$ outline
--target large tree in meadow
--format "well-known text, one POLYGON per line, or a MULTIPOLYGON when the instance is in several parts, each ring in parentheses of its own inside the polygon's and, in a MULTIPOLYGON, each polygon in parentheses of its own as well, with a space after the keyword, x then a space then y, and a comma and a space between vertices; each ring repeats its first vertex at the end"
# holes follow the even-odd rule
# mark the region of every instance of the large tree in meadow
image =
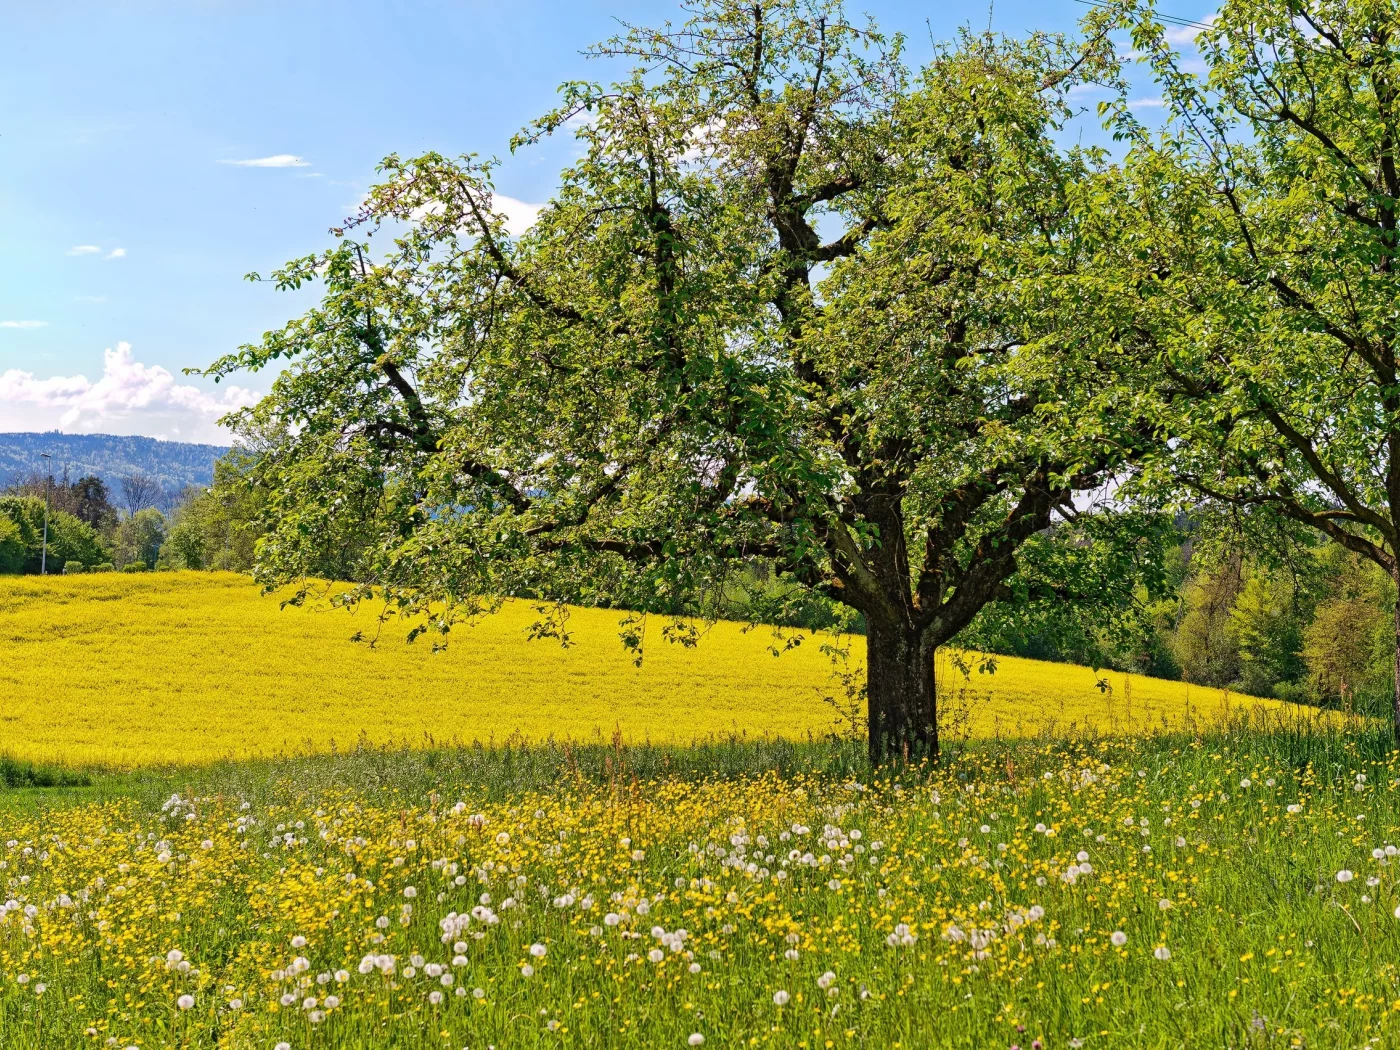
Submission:
MULTIPOLYGON (((1151 7, 1130 3, 1094 13, 1096 26, 1126 25, 1159 79, 1170 118, 1161 133, 1150 133, 1122 112, 1118 129, 1132 143, 1123 195, 1109 211, 1119 222, 1116 278, 1138 347, 1150 347, 1172 395, 1156 401, 1161 425, 1177 437, 1143 476, 1151 490, 1178 492, 1316 530, 1400 579, 1400 171, 1400 10, 1391 0, 1229 0, 1197 39, 1207 73, 1196 76, 1171 46, 1151 7)), ((1397 675, 1394 724, 1400 738, 1400 679, 1397 675)), ((1397 607, 1395 656, 1400 667, 1400 611, 1397 607)))
MULTIPOLYGON (((541 599, 540 634, 567 638, 566 601, 669 614, 663 634, 693 644, 699 633, 690 619, 747 559, 768 559, 793 583, 858 609, 866 625, 871 756, 938 751, 933 654, 989 603, 1053 587, 1083 598, 1122 580, 1018 573, 1017 553, 1143 448, 1143 434, 1114 410, 1117 358, 1098 319, 1112 313, 1077 276, 1096 251, 1080 219, 1101 191, 1100 157, 1054 145, 1073 84, 1113 68, 1105 38, 1077 50, 1043 36, 1019 43, 969 34, 914 77, 901 64, 899 42, 849 22, 831 2, 698 3, 683 26, 629 30, 597 51, 638 71, 615 85, 567 84, 562 106, 520 135, 513 148, 568 129, 584 152, 526 234, 511 237, 493 205, 491 166, 472 157, 385 161, 386 177, 327 251, 290 263, 273 278, 288 288, 321 281, 325 297, 308 314, 212 366, 211 374, 288 364, 246 424, 286 434, 260 458, 259 480, 270 494, 260 570, 272 582, 308 575, 318 544, 354 515, 373 530, 350 602, 373 594, 441 629, 509 594, 541 599)), ((623 637, 640 646, 640 619, 630 616, 623 637)))

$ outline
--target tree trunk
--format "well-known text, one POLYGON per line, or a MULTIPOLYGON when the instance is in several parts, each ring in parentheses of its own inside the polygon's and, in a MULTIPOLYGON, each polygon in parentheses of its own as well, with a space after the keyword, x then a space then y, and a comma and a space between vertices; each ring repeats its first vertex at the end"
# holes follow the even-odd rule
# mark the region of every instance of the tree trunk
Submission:
POLYGON ((1396 574, 1397 595, 1394 611, 1395 640, 1394 663, 1395 678, 1393 698, 1392 702, 1393 730, 1397 744, 1400 745, 1400 570, 1396 574))
POLYGON ((892 759, 909 760, 938 758, 934 659, 934 647, 929 636, 905 625, 882 623, 867 616, 867 690, 870 758, 873 765, 892 759))

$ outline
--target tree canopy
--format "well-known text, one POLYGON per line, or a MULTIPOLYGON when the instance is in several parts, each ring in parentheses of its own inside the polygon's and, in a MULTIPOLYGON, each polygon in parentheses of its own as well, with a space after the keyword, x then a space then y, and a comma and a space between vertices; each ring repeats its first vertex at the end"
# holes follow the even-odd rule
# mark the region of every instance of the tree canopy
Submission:
POLYGON ((623 636, 640 649, 644 614, 664 615, 663 636, 692 644, 700 632, 691 618, 745 561, 767 559, 798 586, 852 606, 866 623, 871 754, 937 752, 933 650, 956 636, 987 603, 1038 596, 1091 604, 1131 585, 1146 519, 1080 520, 1088 496, 1151 446, 1153 436, 1132 411, 1134 371, 1122 369, 1111 301, 1093 272, 1102 225, 1091 220, 1114 181, 1103 153, 1056 145, 1076 84, 1117 75, 1112 46, 1102 33, 1079 45, 1041 34, 1020 42, 966 32, 916 74, 903 65, 900 40, 848 20, 835 2, 697 3, 682 27, 630 28, 595 53, 635 63, 635 73, 613 85, 566 84, 561 106, 521 133, 512 148, 572 129, 585 151, 527 233, 512 238, 492 204, 491 164, 471 156, 385 160, 385 178, 328 250, 290 263, 271 277, 285 289, 320 281, 325 294, 309 313, 210 367, 214 377, 285 362, 270 395, 241 422, 284 435, 258 459, 259 482, 271 494, 270 529, 259 547, 263 578, 280 583, 314 574, 317 554, 350 521, 367 534, 350 603, 374 593, 442 630, 512 594, 543 600, 539 634, 567 638, 565 602, 601 603, 634 610, 623 636), (1099 552, 1024 571, 1017 552, 1033 538, 1099 552))
MULTIPOLYGON (((1141 492, 1236 509, 1256 523, 1307 527, 1372 561, 1396 579, 1400 508, 1400 384, 1397 380, 1400 198, 1397 14, 1393 4, 1331 0, 1301 6, 1281 0, 1230 0, 1198 38, 1207 73, 1192 74, 1171 45, 1151 5, 1131 3, 1094 12, 1090 26, 1127 26, 1162 88, 1169 118, 1160 132, 1150 132, 1120 102, 1114 126, 1130 147, 1113 206, 1113 276, 1133 350, 1164 379, 1146 413, 1170 438, 1150 460, 1138 483, 1141 492)), ((1400 735, 1400 694, 1396 691, 1395 721, 1400 735)))

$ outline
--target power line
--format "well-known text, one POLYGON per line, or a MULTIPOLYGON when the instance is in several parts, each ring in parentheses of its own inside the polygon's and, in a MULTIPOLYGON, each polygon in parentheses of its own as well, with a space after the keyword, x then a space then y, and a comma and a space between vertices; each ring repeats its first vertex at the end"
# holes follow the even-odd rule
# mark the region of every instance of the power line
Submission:
MULTIPOLYGON (((1155 17, 1163 22, 1178 26, 1205 30, 1213 27, 1208 24, 1202 23, 1172 15, 1156 13, 1155 17)), ((1076 0, 1074 1, 1095 8, 1101 8, 1108 6, 1095 0, 1076 0)))

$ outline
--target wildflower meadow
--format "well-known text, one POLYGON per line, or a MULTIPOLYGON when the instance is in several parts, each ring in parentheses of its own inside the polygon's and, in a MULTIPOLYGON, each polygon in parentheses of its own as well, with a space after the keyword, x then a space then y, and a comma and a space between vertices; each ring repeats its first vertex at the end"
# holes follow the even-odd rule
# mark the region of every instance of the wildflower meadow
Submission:
POLYGON ((1239 726, 1209 735, 970 747, 945 767, 861 772, 856 749, 738 745, 701 755, 682 749, 603 748, 379 753, 216 767, 178 779, 139 776, 103 790, 5 797, 0 865, 6 893, 0 927, 0 1031, 5 1046, 305 1048, 418 1047, 913 1047, 1390 1046, 1400 1024, 1399 765, 1376 736, 1304 735, 1239 726))

